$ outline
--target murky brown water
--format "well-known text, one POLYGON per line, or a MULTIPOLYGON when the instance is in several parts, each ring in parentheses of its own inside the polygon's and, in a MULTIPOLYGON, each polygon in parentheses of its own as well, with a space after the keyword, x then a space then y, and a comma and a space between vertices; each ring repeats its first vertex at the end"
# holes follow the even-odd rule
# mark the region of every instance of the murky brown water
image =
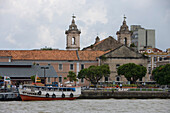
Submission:
POLYGON ((88 99, 76 99, 78 100, 68 101, 67 100, 61 101, 25 101, 27 102, 19 101, 6 101, 4 102, 0 101, 0 113, 119 113, 117 112, 122 113, 170 113, 170 99, 123 99, 100 99, 102 100, 96 99, 92 100, 88 99))

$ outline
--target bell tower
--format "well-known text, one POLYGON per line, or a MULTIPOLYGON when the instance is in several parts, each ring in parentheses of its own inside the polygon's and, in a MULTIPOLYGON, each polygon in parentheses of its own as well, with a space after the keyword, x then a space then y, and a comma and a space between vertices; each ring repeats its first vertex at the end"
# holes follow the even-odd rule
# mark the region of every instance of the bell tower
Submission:
POLYGON ((78 30, 76 23, 75 25, 75 21, 74 18, 76 18, 73 14, 72 19, 71 25, 69 25, 69 29, 65 31, 66 37, 66 41, 67 41, 66 45, 66 49, 69 50, 79 50, 80 48, 80 36, 81 32, 82 31, 78 30))
POLYGON ((117 31, 116 36, 117 34, 118 42, 119 42, 129 47, 130 47, 131 41, 131 32, 130 32, 128 27, 126 23, 126 19, 125 21, 126 18, 124 14, 124 18, 123 25, 121 26, 119 31, 117 31))

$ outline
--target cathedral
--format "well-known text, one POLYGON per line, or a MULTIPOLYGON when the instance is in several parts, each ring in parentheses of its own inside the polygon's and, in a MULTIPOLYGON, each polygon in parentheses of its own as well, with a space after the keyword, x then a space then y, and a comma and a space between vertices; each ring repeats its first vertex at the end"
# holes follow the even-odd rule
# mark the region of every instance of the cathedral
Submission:
MULTIPOLYGON (((65 31, 66 37, 66 50, 0 50, 0 76, 10 76, 13 83, 19 82, 22 83, 30 83, 31 81, 30 77, 33 75, 38 75, 41 79, 45 81, 46 84, 52 84, 59 83, 65 85, 68 81, 67 76, 69 71, 73 71, 77 74, 82 69, 87 68, 92 65, 96 65, 108 64, 110 68, 111 74, 110 72, 110 77, 100 79, 100 82, 117 83, 122 83, 126 84, 127 82, 124 76, 119 76, 117 73, 117 68, 121 65, 128 63, 133 63, 145 66, 147 66, 147 58, 141 54, 135 51, 129 47, 131 43, 131 33, 126 23, 126 18, 125 16, 121 26, 117 33, 118 40, 114 39, 113 37, 109 36, 102 40, 97 36, 95 39, 95 43, 87 47, 85 47, 80 51, 80 41, 81 37, 80 36, 81 32, 76 24, 75 19, 74 15, 70 24, 68 30, 65 31), (107 59, 105 60, 101 59, 103 55, 107 59)), ((81 79, 76 83, 80 86, 88 86, 92 84, 84 79, 81 79)), ((149 80, 147 75, 138 82, 146 82, 149 80)))

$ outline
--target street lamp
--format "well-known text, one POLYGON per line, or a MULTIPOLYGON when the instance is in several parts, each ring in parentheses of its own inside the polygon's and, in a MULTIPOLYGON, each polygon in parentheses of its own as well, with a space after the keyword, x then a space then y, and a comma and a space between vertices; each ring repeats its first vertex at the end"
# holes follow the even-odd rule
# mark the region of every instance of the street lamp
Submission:
POLYGON ((41 69, 44 69, 44 83, 46 86, 46 78, 45 73, 46 75, 46 69, 49 69, 49 67, 41 67, 41 69))

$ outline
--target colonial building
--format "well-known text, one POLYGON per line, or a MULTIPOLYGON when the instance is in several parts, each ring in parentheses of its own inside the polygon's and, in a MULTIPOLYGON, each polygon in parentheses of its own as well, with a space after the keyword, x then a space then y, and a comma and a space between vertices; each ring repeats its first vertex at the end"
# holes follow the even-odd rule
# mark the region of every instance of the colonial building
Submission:
POLYGON ((152 71, 157 67, 161 65, 169 64, 170 62, 170 51, 167 51, 170 49, 166 49, 168 50, 165 52, 157 48, 147 48, 144 50, 140 50, 140 54, 141 53, 145 54, 148 58, 148 62, 147 67, 149 77, 148 79, 149 81, 153 81, 152 71))
MULTIPOLYGON (((10 77, 21 77, 19 81, 23 81, 21 79, 25 77, 30 80, 30 76, 38 73, 38 77, 39 76, 43 78, 44 75, 48 77, 48 79, 46 79, 46 83, 50 83, 57 82, 64 85, 68 82, 67 76, 69 71, 73 71, 77 74, 82 69, 87 68, 92 65, 97 65, 108 64, 110 68, 111 73, 109 78, 103 78, 100 82, 115 82, 119 83, 122 82, 126 83, 128 81, 124 77, 117 74, 117 68, 121 65, 128 63, 135 63, 140 65, 147 66, 147 58, 130 48, 129 47, 131 43, 131 33, 128 28, 126 24, 126 17, 124 17, 123 24, 120 29, 117 33, 118 41, 114 39, 114 38, 110 36, 107 38, 100 41, 100 37, 96 37, 95 43, 87 47, 83 48, 83 50, 79 50, 80 48, 80 35, 81 31, 77 27, 74 20, 75 16, 73 16, 71 24, 66 32, 65 32, 67 40, 66 45, 66 50, 0 50, 0 62, 7 63, 8 65, 13 64, 14 67, 20 67, 17 65, 23 64, 23 66, 28 66, 32 70, 31 72, 25 71, 25 74, 22 74, 23 70, 19 68, 15 71, 10 70, 10 74, 3 71, 3 73, 0 73, 0 76, 8 75, 10 77), (50 70, 56 72, 51 73, 50 70), (104 61, 103 57, 107 58, 104 61)), ((78 80, 77 84, 81 86, 89 86, 91 82, 89 82, 84 79, 80 79, 82 80, 78 80)), ((147 74, 141 81, 147 82, 148 80, 147 74)), ((4 69, 3 65, 0 70, 4 69)), ((6 68, 10 68, 9 66, 6 68)))
MULTIPOLYGON (((102 55, 98 57, 99 63, 98 65, 107 64, 109 65, 111 73, 109 78, 104 78, 99 82, 105 82, 105 81, 109 82, 122 83, 127 83, 127 81, 124 76, 121 76, 117 74, 117 68, 122 65, 128 63, 134 63, 140 65, 144 65, 142 66, 147 67, 147 57, 146 57, 139 53, 135 51, 131 48, 129 47, 131 43, 131 33, 129 30, 127 25, 126 24, 126 17, 124 17, 123 24, 120 28, 121 29, 117 32, 118 40, 118 41, 114 39, 114 38, 110 36, 100 41, 100 39, 97 35, 95 43, 87 47, 83 48, 84 51, 95 51, 97 50, 104 51, 106 52, 102 55), (104 57, 104 61, 103 59, 104 57)), ((139 80, 141 82, 148 82, 148 77, 149 79, 148 73, 145 77, 139 80)))
MULTIPOLYGON (((48 80, 52 82, 57 82, 63 84, 69 80, 65 78, 67 77, 69 71, 74 71, 77 75, 79 71, 84 68, 87 68, 92 65, 98 65, 98 62, 97 57, 100 56, 106 52, 102 51, 88 51, 68 50, 0 50, 0 56, 3 56, 2 59, 0 57, 0 61, 5 63, 9 62, 8 63, 24 64, 24 63, 32 65, 49 66, 47 65, 52 66, 57 74, 58 76, 58 77, 54 79, 53 75, 49 76, 48 80), (8 55, 5 60, 4 52, 7 56, 8 55)), ((89 85, 89 82, 88 82, 83 79, 78 81, 78 84, 82 86, 86 86, 89 85)), ((23 74, 23 77, 31 77, 31 74, 26 73, 29 71, 25 71, 25 74, 23 74)), ((44 75, 43 73, 39 73, 34 70, 35 73, 31 73, 34 75, 38 73, 39 76, 43 76, 44 75)), ((12 74, 12 70, 11 72, 11 76, 9 73, 8 75, 10 77, 14 77, 12 76, 17 74, 12 74)), ((2 77, 6 75, 5 73, 0 73, 0 77, 1 75, 2 77)), ((45 69, 47 76, 48 74, 48 69, 45 69)), ((4 68, 4 67, 0 67, 2 71, 4 68)), ((19 69, 19 67, 17 72, 20 73, 19 69)), ((43 68, 42 71, 44 71, 43 68)))
MULTIPOLYGON (((147 67, 147 58, 145 57, 141 54, 128 47, 124 45, 121 45, 121 46, 106 53, 101 57, 100 55, 101 62, 99 63, 104 64, 108 64, 110 68, 111 72, 110 76, 109 78, 105 78, 105 80, 108 80, 108 82, 112 82, 114 81, 116 83, 127 83, 127 81, 125 77, 123 76, 118 75, 117 72, 117 68, 122 65, 125 64, 130 63, 134 63, 138 65, 143 65, 141 66, 147 67), (102 60, 102 57, 104 56, 105 58, 105 60, 102 60)), ((147 75, 144 77, 137 81, 144 82, 148 82, 148 77, 147 75)), ((104 79, 102 80, 104 81, 104 79)))

